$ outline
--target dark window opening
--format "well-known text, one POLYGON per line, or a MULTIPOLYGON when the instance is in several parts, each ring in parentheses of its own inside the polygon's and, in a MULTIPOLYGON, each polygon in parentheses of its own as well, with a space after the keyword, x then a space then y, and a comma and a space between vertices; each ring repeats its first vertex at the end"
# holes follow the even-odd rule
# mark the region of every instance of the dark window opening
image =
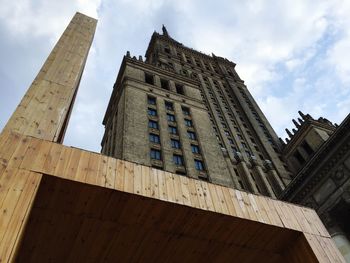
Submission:
POLYGON ((151 150, 150 155, 151 159, 160 160, 161 160, 161 152, 160 150, 152 149, 151 150))
POLYGON ((170 134, 175 134, 176 136, 177 132, 177 128, 173 126, 169 126, 168 129, 170 134))
POLYGON ((157 116, 157 111, 155 109, 149 108, 148 109, 148 115, 153 116, 157 116))
POLYGON ((294 156, 298 161, 300 164, 304 164, 305 162, 305 160, 301 154, 297 151, 294 153, 294 156))
POLYGON ((145 82, 149 84, 154 85, 154 76, 150 74, 146 73, 145 74, 145 82))
POLYGON ((195 165, 195 169, 199 171, 203 171, 204 169, 204 165, 202 161, 198 160, 195 159, 194 161, 195 165))
POLYGON ((153 133, 149 134, 149 138, 150 142, 156 143, 159 144, 160 143, 160 139, 159 135, 155 134, 151 134, 153 133))
POLYGON ((156 105, 156 98, 148 96, 148 104, 152 105, 156 105))
POLYGON ((192 140, 196 140, 196 134, 194 132, 188 131, 187 134, 188 132, 188 137, 192 140))
POLYGON ((155 121, 149 120, 149 122, 148 127, 151 128, 155 129, 159 129, 158 123, 155 121))
POLYGON ((170 54, 171 52, 169 47, 165 47, 164 49, 165 53, 170 54))
POLYGON ((168 112, 167 116, 167 120, 173 122, 175 122, 175 116, 173 114, 169 114, 168 112))
POLYGON ((186 107, 182 107, 182 110, 183 114, 187 116, 190 115, 190 112, 188 108, 186 107))
POLYGON ((305 150, 308 155, 312 155, 314 152, 312 148, 310 146, 305 140, 301 145, 304 150, 305 150))
POLYGON ((184 95, 184 89, 183 85, 179 84, 175 84, 176 90, 177 93, 183 95, 184 95))
POLYGON ((168 80, 160 79, 161 87, 163 89, 169 90, 169 81, 168 80))
POLYGON ((180 155, 175 155, 174 153, 173 157, 173 161, 176 165, 183 166, 183 157, 180 155))
POLYGON ((165 107, 168 111, 169 110, 173 111, 174 110, 173 105, 173 103, 171 102, 165 101, 165 107))
POLYGON ((198 146, 196 145, 191 144, 191 147, 192 153, 200 154, 200 151, 198 146))
POLYGON ((171 144, 172 148, 179 149, 181 148, 180 141, 175 139, 171 139, 171 144))
POLYGON ((193 125, 192 126, 192 121, 187 119, 185 119, 185 125, 188 127, 192 127, 193 125))

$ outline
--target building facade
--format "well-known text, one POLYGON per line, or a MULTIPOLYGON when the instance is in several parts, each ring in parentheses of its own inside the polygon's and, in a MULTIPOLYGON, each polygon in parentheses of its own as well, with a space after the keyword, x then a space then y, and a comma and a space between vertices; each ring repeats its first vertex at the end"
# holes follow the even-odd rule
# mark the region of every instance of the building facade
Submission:
POLYGON ((310 207, 315 209, 343 255, 348 262, 350 262, 350 228, 349 226, 350 214, 350 115, 349 114, 339 126, 333 124, 325 118, 313 119, 310 115, 299 112, 302 118, 297 121, 293 120, 296 128, 291 131, 287 131, 290 137, 284 146, 283 154, 288 164, 293 172, 293 180, 281 194, 279 199, 310 207))
POLYGON ((258 194, 277 197, 291 180, 291 174, 282 158, 282 144, 235 69, 235 64, 229 60, 213 55, 207 55, 187 47, 170 37, 164 25, 162 34, 153 34, 146 53, 146 59, 131 57, 129 51, 123 60, 103 122, 105 126, 105 133, 101 144, 103 154, 157 168, 167 171, 258 194))

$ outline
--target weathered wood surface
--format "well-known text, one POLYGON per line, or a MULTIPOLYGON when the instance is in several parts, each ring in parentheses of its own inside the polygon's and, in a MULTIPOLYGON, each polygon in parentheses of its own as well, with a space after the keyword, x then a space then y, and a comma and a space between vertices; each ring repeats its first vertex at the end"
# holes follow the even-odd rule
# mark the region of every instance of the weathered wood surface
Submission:
MULTIPOLYGON (((322 223, 314 210, 237 190, 173 174, 152 168, 86 151, 35 138, 14 133, 2 133, 0 144, 8 150, 0 152, 0 159, 2 163, 1 180, 8 180, 8 178, 23 178, 20 180, 27 180, 27 174, 37 175, 38 178, 43 174, 91 185, 181 205, 188 207, 216 213, 219 219, 219 214, 277 227, 281 230, 285 229, 297 231, 305 235, 305 239, 320 262, 343 262, 342 258, 322 223)), ((9 184, 7 190, 1 192, 0 201, 10 208, 2 207, 2 211, 14 210, 18 205, 16 200, 21 201, 20 196, 15 197, 12 202, 8 202, 10 193, 16 196, 10 189, 12 187, 17 188, 25 185, 25 181, 17 183, 9 184)), ((0 232, 0 238, 4 239, 13 220, 18 220, 16 214, 12 212, 1 219, 1 225, 6 232, 0 232)), ((29 191, 33 192, 36 186, 31 186, 29 191)), ((12 223, 17 227, 19 223, 12 223)))
POLYGON ((94 34, 96 26, 96 20, 81 14, 77 13, 72 20, 57 43, 44 64, 20 103, 5 127, 3 131, 15 131, 21 134, 29 135, 52 141, 58 141, 65 131, 65 122, 69 117, 69 112, 74 101, 74 96, 77 90, 94 34))

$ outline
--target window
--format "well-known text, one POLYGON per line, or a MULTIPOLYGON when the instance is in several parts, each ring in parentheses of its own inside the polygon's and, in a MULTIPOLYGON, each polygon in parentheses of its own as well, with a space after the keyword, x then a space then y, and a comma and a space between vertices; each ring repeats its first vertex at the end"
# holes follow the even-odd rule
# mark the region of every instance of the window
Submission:
POLYGON ((187 119, 185 119, 185 125, 188 127, 192 127, 193 125, 192 126, 192 121, 187 119))
POLYGON ((243 148, 248 149, 246 144, 244 143, 242 143, 243 148))
POLYGON ((168 112, 167 116, 167 120, 173 122, 175 122, 175 116, 173 114, 169 114, 168 112))
POLYGON ((192 140, 196 140, 196 134, 194 132, 188 131, 187 134, 188 132, 188 137, 192 140))
POLYGON ((298 161, 300 164, 304 164, 305 162, 305 161, 302 155, 297 151, 294 153, 294 156, 298 161))
POLYGON ((183 166, 183 157, 180 155, 175 155, 174 153, 173 157, 173 161, 176 165, 183 166))
POLYGON ((177 134, 177 128, 173 126, 169 126, 168 129, 170 134, 177 134))
POLYGON ((190 114, 190 112, 188 108, 186 107, 182 107, 182 111, 184 115, 189 116, 190 114))
POLYGON ((159 135, 155 134, 151 134, 153 133, 149 134, 149 138, 150 142, 156 143, 159 144, 160 143, 160 139, 159 135))
POLYGON ((198 146, 196 145, 191 144, 191 147, 192 153, 200 154, 200 151, 198 146))
POLYGON ((312 148, 310 146, 305 140, 301 145, 303 149, 307 152, 308 155, 312 155, 314 152, 312 148))
POLYGON ((168 111, 169 110, 173 111, 173 103, 171 102, 165 101, 165 107, 168 111))
POLYGON ((169 90, 169 81, 164 79, 160 79, 161 87, 163 89, 169 90))
POLYGON ((167 46, 165 47, 164 48, 165 53, 170 54, 171 52, 170 53, 170 48, 167 46))
POLYGON ((157 111, 155 109, 149 108, 148 109, 148 115, 153 116, 157 116, 157 111))
POLYGON ((148 104, 152 105, 156 105, 156 98, 154 97, 148 96, 148 104))
POLYGON ((179 84, 175 84, 176 90, 177 93, 180 94, 184 95, 184 89, 183 85, 179 84))
POLYGON ((150 120, 149 119, 148 127, 151 128, 155 129, 159 129, 158 123, 156 121, 150 120))
POLYGON ((201 171, 205 170, 204 169, 204 165, 202 161, 198 160, 194 160, 196 170, 201 171))
POLYGON ((160 150, 152 149, 151 148, 150 155, 151 159, 160 160, 161 160, 161 154, 160 150))
POLYGON ((228 140, 230 144, 234 144, 234 141, 232 139, 228 139, 228 140))
POLYGON ((171 144, 172 148, 179 149, 180 149, 180 144, 179 140, 173 139, 171 139, 171 144))
POLYGON ((145 82, 148 84, 154 85, 154 79, 153 75, 149 74, 150 73, 145 73, 145 82))
POLYGON ((191 58, 189 56, 185 55, 186 59, 186 61, 190 64, 192 64, 191 58))

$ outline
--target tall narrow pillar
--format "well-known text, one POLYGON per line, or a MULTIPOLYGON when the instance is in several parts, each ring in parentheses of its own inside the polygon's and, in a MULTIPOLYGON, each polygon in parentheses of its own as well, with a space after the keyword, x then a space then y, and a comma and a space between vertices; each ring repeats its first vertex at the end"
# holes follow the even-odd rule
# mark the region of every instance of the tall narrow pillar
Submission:
POLYGON ((80 13, 76 13, 50 54, 41 69, 3 130, 5 132, 12 131, 22 134, 57 142, 62 142, 72 108, 89 51, 94 35, 97 21, 80 13))
POLYGON ((42 174, 22 169, 21 161, 40 145, 28 147, 30 138, 23 136, 30 136, 55 142, 62 142, 87 57, 93 38, 97 21, 77 12, 54 48, 13 114, 4 128, 0 135, 0 246, 0 262, 15 262, 16 253, 21 243, 21 238, 27 222, 39 187, 41 183, 42 174), (11 160, 12 155, 17 156, 11 160))

